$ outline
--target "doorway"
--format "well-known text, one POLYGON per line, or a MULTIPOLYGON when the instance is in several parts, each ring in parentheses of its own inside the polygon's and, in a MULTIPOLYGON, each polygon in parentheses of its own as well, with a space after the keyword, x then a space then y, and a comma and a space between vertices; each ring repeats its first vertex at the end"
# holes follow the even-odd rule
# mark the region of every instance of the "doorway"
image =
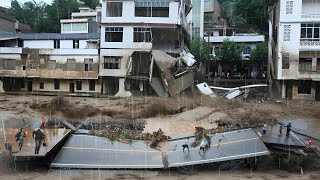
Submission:
POLYGON ((71 86, 69 86, 70 88, 70 93, 74 93, 75 91, 75 84, 73 83, 68 84, 71 86))
POLYGON ((316 88, 315 99, 316 101, 320 101, 320 82, 317 82, 316 84, 316 88))
POLYGON ((27 87, 28 91, 32 91, 33 89, 32 85, 33 87, 32 81, 33 80, 29 79, 27 81, 27 87))
POLYGON ((286 84, 286 99, 292 99, 293 94, 293 90, 292 92, 293 88, 293 83, 290 81, 289 80, 286 84))

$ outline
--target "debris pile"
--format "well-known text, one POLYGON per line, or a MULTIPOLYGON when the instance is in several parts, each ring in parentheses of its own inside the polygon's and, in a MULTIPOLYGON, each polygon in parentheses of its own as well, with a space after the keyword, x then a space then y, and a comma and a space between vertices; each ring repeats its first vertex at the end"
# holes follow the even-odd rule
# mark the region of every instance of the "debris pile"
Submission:
POLYGON ((4 151, 0 153, 0 172, 10 171, 13 163, 13 160, 9 153, 10 152, 4 151))

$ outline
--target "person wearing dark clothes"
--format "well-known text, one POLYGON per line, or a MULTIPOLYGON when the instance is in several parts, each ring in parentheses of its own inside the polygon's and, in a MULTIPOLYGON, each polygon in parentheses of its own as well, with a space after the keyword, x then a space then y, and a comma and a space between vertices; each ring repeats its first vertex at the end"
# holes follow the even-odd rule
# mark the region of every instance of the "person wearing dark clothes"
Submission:
POLYGON ((24 143, 24 139, 26 138, 26 134, 23 130, 23 129, 22 127, 18 133, 17 133, 15 137, 16 137, 16 141, 19 141, 19 149, 21 152, 22 148, 22 147, 24 143))
POLYGON ((282 131, 283 125, 282 123, 278 124, 280 125, 279 128, 279 135, 277 136, 281 136, 282 135, 282 131))
POLYGON ((39 154, 39 149, 40 151, 41 144, 44 139, 44 134, 41 130, 41 129, 36 130, 38 131, 33 131, 33 137, 35 140, 36 145, 35 148, 35 154, 39 154))
POLYGON ((200 145, 200 147, 199 154, 201 150, 205 153, 205 149, 206 145, 205 141, 203 140, 200 145))
POLYGON ((285 135, 289 136, 290 134, 291 128, 291 124, 290 122, 287 126, 287 134, 285 135))
POLYGON ((185 142, 186 143, 182 145, 183 149, 183 152, 186 147, 189 153, 189 137, 188 137, 185 142))

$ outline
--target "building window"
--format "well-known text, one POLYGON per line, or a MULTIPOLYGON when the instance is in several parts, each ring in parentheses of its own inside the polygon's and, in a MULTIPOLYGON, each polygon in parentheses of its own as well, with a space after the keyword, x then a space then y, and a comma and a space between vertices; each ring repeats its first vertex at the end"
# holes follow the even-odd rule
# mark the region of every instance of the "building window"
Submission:
POLYGON ((14 60, 3 60, 3 70, 15 70, 16 61, 14 60))
POLYGON ((291 26, 292 25, 284 25, 284 32, 283 41, 290 41, 291 26))
POLYGON ((293 14, 293 1, 286 1, 286 14, 293 14))
POLYGON ((56 60, 48 60, 47 69, 50 70, 55 70, 56 68, 56 60))
POLYGON ((73 23, 72 26, 72 31, 87 31, 87 23, 73 23))
POLYGON ((310 80, 299 80, 298 91, 299 94, 311 94, 311 87, 312 81, 310 80))
POLYGON ((104 63, 103 65, 104 69, 120 69, 121 67, 121 57, 104 57, 104 63))
POLYGON ((36 68, 36 61, 34 60, 30 60, 29 62, 29 66, 30 70, 35 70, 36 68))
POLYGON ((307 71, 311 72, 312 71, 316 71, 316 66, 312 66, 312 58, 299 58, 299 71, 307 71))
POLYGON ((74 49, 78 49, 79 47, 79 40, 73 40, 73 47, 74 49))
POLYGON ((82 81, 76 81, 76 90, 82 90, 82 81))
POLYGON ((44 83, 42 82, 40 82, 40 86, 39 89, 44 89, 44 83))
POLYGON ((301 24, 301 36, 300 40, 303 41, 319 41, 320 39, 319 32, 320 28, 320 24, 301 24))
POLYGON ((152 41, 151 36, 151 29, 149 28, 134 28, 134 42, 150 42, 152 41))
POLYGON ((122 42, 123 40, 123 28, 121 27, 106 27, 105 32, 105 42, 122 42))
POLYGON ((245 47, 243 51, 243 54, 250 54, 251 52, 251 47, 245 47))
POLYGON ((59 49, 60 47, 60 40, 54 40, 54 47, 55 49, 59 49))
POLYGON ((93 71, 93 59, 89 59, 85 58, 84 61, 85 64, 84 69, 86 71, 93 71))
POLYGON ((109 17, 122 17, 122 11, 123 7, 122 2, 107 2, 106 16, 109 17))
POLYGON ((71 30, 71 24, 69 23, 67 24, 62 24, 62 30, 65 32, 70 32, 71 30))
POLYGON ((289 69, 290 64, 289 61, 289 53, 282 53, 282 69, 289 69))
POLYGON ((89 80, 89 91, 95 91, 95 80, 89 80))
POLYGON ((169 17, 169 7, 170 3, 168 2, 135 2, 135 16, 140 17, 169 17))
POLYGON ((23 47, 24 45, 24 41, 20 39, 18 41, 18 47, 23 47))
POLYGON ((60 83, 58 79, 55 79, 54 82, 54 89, 60 89, 60 83))
POLYGON ((76 60, 74 59, 67 59, 67 71, 76 71, 76 60))

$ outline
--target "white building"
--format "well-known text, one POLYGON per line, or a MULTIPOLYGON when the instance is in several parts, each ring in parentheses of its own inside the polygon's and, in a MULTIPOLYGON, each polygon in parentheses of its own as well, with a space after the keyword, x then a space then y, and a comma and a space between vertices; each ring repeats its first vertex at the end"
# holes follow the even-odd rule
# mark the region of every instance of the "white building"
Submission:
POLYGON ((318 100, 320 100, 320 18, 320 1, 310 0, 282 0, 284 1, 279 1, 270 9, 269 14, 269 70, 272 80, 272 85, 275 92, 279 92, 277 96, 284 98, 318 100))
POLYGON ((23 91, 42 92, 58 94, 71 94, 75 93, 79 94, 83 93, 100 94, 101 90, 100 82, 98 78, 99 57, 98 52, 99 45, 98 44, 99 34, 68 34, 48 33, 30 34, 0 33, 0 78, 3 83, 3 88, 7 91, 23 91))
POLYGON ((60 20, 61 28, 61 33, 63 34, 82 33, 91 33, 98 32, 100 29, 98 23, 100 22, 101 12, 101 7, 97 7, 94 11, 90 8, 86 7, 81 7, 79 8, 80 12, 76 12, 72 13, 71 18, 72 19, 62 19, 60 20))
POLYGON ((179 1, 173 0, 161 1, 157 0, 102 0, 101 27, 100 60, 100 70, 99 75, 103 80, 103 93, 112 95, 123 96, 131 95, 131 93, 135 91, 147 94, 155 89, 150 87, 152 74, 159 73, 153 71, 154 58, 155 54, 150 55, 152 51, 159 50, 174 55, 179 55, 185 45, 185 41, 188 41, 190 36, 189 32, 189 28, 186 17, 190 10, 190 0, 184 0, 179 1))

